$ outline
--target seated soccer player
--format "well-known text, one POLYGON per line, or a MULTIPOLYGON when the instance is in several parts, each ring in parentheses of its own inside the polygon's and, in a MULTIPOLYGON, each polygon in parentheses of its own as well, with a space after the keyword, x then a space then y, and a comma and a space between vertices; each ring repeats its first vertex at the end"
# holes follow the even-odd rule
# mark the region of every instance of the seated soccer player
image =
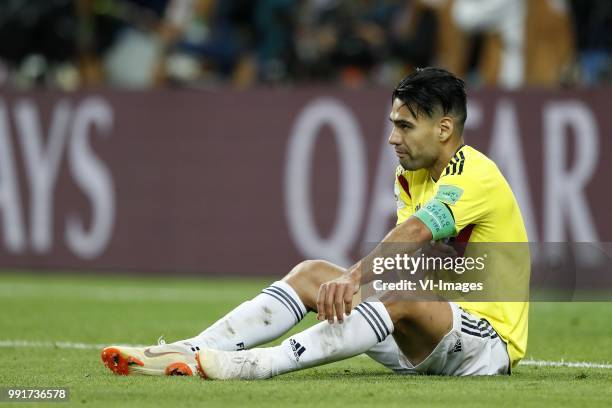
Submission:
POLYGON ((494 163, 483 154, 464 143, 462 132, 466 117, 466 95, 463 81, 443 70, 425 67, 401 80, 393 92, 390 119, 393 125, 389 140, 399 159, 395 180, 398 222, 372 253, 348 270, 324 261, 310 260, 298 264, 281 280, 273 283, 254 298, 241 304, 197 336, 182 341, 143 348, 112 346, 102 350, 102 358, 106 366, 117 374, 186 375, 198 374, 210 379, 260 379, 341 360, 365 353, 398 374, 485 375, 507 374, 525 354, 527 338, 528 301, 460 302, 389 297, 363 301, 359 299, 360 286, 372 279, 364 265, 383 252, 382 246, 388 243, 399 245, 409 254, 433 242, 442 251, 451 251, 442 240, 460 236, 467 242, 527 242, 527 236, 518 205, 508 184, 494 163), (277 347, 255 348, 283 335, 312 310, 321 322, 285 340, 277 347))

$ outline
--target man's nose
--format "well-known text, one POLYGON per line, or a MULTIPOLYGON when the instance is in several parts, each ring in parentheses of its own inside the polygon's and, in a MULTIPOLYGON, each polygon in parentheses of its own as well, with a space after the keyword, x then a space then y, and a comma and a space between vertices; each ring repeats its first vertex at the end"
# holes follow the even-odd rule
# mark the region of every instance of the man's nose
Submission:
POLYGON ((395 130, 392 130, 390 134, 388 139, 388 143, 392 145, 397 145, 401 144, 401 139, 395 130))

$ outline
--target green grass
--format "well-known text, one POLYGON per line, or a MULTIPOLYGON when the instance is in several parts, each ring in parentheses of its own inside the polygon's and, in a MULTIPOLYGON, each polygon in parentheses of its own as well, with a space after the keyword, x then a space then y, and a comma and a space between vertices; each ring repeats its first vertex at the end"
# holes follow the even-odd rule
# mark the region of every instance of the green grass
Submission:
MULTIPOLYGON (((401 407, 426 406, 513 406, 612 406, 612 369, 519 366, 511 377, 448 378, 444 377, 411 377, 394 375, 371 360, 360 357, 259 382, 214 382, 191 378, 123 377, 112 375, 100 362, 98 349, 0 347, 0 386, 41 387, 69 387, 71 394, 69 405, 106 407, 110 406, 251 407, 319 406, 330 407, 370 406, 401 407)), ((95 344, 132 343, 153 345, 161 334, 170 341, 193 336, 237 304, 254 296, 269 280, 238 280, 152 279, 148 278, 17 274, 2 274, 0 280, 0 340, 63 341, 95 344)), ((532 303, 531 308, 528 359, 605 362, 612 362, 612 303, 532 303)), ((300 330, 315 322, 311 315, 295 329, 300 330)))

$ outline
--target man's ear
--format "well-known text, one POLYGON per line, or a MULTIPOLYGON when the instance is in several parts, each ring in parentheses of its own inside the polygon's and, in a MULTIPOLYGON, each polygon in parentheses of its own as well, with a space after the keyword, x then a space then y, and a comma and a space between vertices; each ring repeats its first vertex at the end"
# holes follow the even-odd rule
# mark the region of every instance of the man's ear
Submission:
POLYGON ((452 117, 448 116, 443 116, 439 122, 439 128, 440 130, 439 139, 441 142, 445 142, 452 136, 454 129, 454 121, 452 117))

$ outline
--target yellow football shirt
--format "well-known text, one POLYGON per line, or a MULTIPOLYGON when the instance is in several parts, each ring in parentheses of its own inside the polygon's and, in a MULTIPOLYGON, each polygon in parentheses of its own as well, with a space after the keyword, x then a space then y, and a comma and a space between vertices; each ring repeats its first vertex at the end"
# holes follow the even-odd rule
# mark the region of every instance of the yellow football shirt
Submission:
MULTIPOLYGON (((470 243, 490 243, 499 247, 514 245, 506 243, 526 243, 528 239, 519 206, 509 185, 494 162, 475 149, 467 145, 462 145, 458 150, 437 181, 432 179, 427 169, 408 171, 398 166, 395 179, 395 192, 397 207, 398 224, 405 221, 429 201, 441 193, 450 191, 454 194, 450 200, 443 200, 449 207, 454 218, 457 240, 467 243, 466 252, 470 249, 470 243)), ((504 297, 504 293, 499 292, 497 298, 484 301, 456 302, 460 307, 474 315, 487 320, 506 343, 512 366, 516 365, 525 354, 527 342, 528 324, 528 302, 504 297)), ((497 282, 503 292, 504 286, 513 285, 515 281, 520 285, 528 285, 530 263, 526 245, 522 245, 524 250, 518 252, 511 250, 497 257, 499 263, 490 267, 504 270, 505 275, 494 274, 494 279, 503 275, 508 278, 507 270, 517 278, 510 276, 510 282, 497 282)), ((498 254, 505 251, 495 250, 498 254)), ((529 300, 525 296, 520 300, 529 300)))

